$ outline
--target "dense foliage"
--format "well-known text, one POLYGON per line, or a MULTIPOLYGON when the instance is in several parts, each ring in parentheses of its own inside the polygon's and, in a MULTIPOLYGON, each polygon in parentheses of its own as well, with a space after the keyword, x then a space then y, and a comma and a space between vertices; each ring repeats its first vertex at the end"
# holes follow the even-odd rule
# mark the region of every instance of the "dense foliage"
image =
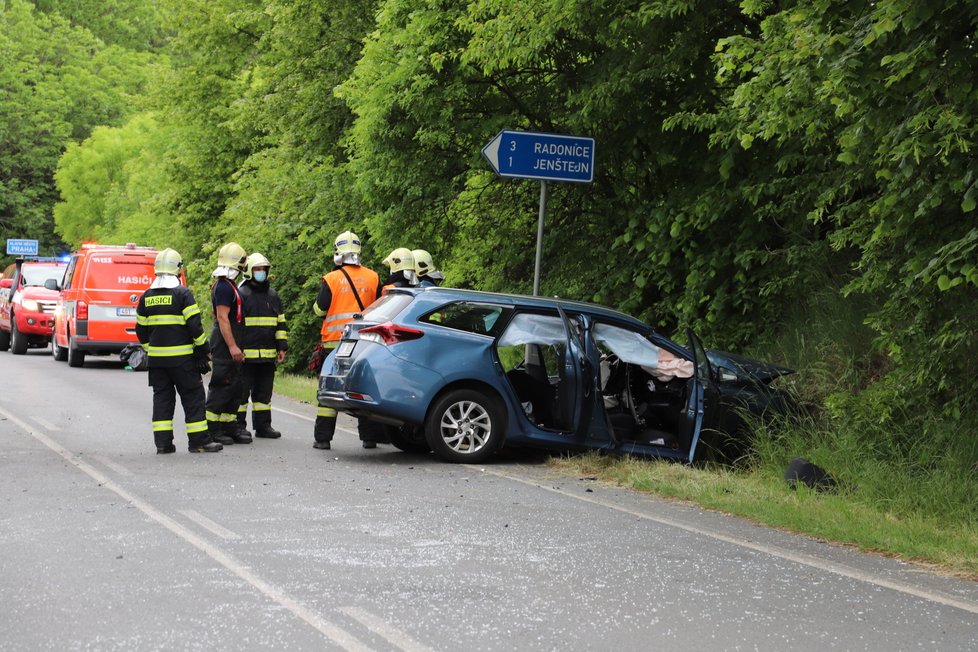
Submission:
POLYGON ((426 247, 453 285, 527 293, 532 283, 538 184, 495 177, 479 151, 501 128, 589 135, 597 140, 597 176, 593 185, 552 185, 544 247, 543 293, 616 305, 671 333, 693 325, 715 346, 784 351, 782 362, 802 368, 801 388, 834 426, 886 444, 884 454, 911 461, 924 435, 966 467, 977 458, 973 441, 978 268, 976 137, 978 3, 971 0, 788 0, 537 0, 209 0, 116 1, 119 12, 101 12, 91 3, 0 1, 0 225, 16 237, 38 237, 49 247, 94 238, 175 247, 183 251, 198 291, 205 286, 216 248, 231 238, 268 255, 292 319, 297 367, 315 339, 317 324, 309 309, 336 233, 351 227, 362 235, 371 267, 395 246, 426 247), (57 158, 58 205, 52 179, 57 158))

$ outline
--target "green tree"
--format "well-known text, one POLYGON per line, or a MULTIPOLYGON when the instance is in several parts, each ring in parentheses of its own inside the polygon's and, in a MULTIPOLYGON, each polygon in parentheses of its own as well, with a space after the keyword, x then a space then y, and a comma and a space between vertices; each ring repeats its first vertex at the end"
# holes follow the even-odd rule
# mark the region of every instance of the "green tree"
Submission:
POLYGON ((156 51, 165 45, 166 37, 161 26, 162 22, 157 3, 143 0, 33 0, 34 6, 42 12, 56 14, 74 26, 85 28, 108 45, 116 45, 130 50, 145 51, 156 51))
MULTIPOLYGON (((773 182, 763 189, 739 180, 737 151, 711 146, 709 130, 683 116, 714 110, 724 89, 716 80, 713 57, 718 39, 756 28, 734 4, 701 2, 546 1, 530 4, 509 0, 482 0, 464 5, 408 0, 385 1, 355 74, 339 91, 358 115, 350 137, 358 186, 371 207, 370 229, 386 247, 421 243, 438 255, 452 282, 487 289, 528 291, 531 287, 538 187, 535 183, 495 179, 478 152, 499 129, 510 128, 587 135, 597 139, 596 180, 592 186, 554 185, 550 199, 544 255, 543 293, 615 304, 671 331, 681 324, 708 324, 712 341, 742 343, 773 323, 781 302, 799 287, 804 267, 818 256, 822 235, 798 214, 758 210, 757 194, 778 192, 773 182)), ((798 200, 789 196, 786 207, 790 210, 798 200)))
POLYGON ((55 176, 62 201, 53 207, 56 230, 65 241, 75 246, 87 240, 111 243, 136 242, 142 245, 181 247, 180 235, 173 232, 167 209, 174 191, 164 166, 166 156, 181 146, 172 136, 172 130, 161 128, 152 114, 139 114, 120 127, 98 127, 83 143, 70 145, 60 161, 55 176))
POLYGON ((0 5, 0 176, 0 226, 5 237, 38 238, 44 253, 52 253, 62 245, 53 228, 51 208, 57 198, 53 175, 59 157, 68 143, 85 138, 97 124, 118 124, 131 111, 146 83, 150 56, 106 45, 85 29, 74 27, 57 14, 36 13, 24 0, 7 0, 0 5))
POLYGON ((789 3, 762 21, 758 34, 723 39, 717 58, 721 83, 732 86, 721 111, 708 120, 716 124, 714 141, 727 147, 736 142, 760 150, 778 175, 779 192, 763 200, 775 211, 782 195, 804 196, 802 207, 809 221, 826 232, 834 249, 850 255, 852 279, 844 291, 872 296, 881 307, 865 317, 879 334, 879 344, 896 366, 890 380, 896 384, 885 402, 889 406, 879 417, 932 397, 956 413, 964 402, 972 403, 978 324, 975 209, 978 198, 978 164, 975 157, 978 63, 973 49, 978 20, 978 6, 968 1, 934 2, 852 2, 813 0, 789 3))

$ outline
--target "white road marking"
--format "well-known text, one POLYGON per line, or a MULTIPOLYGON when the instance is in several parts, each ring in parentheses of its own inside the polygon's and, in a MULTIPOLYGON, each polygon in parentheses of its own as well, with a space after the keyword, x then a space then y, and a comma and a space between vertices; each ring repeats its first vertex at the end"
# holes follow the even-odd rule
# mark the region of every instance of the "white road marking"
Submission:
POLYGON ((343 629, 325 620, 277 587, 263 580, 230 555, 198 536, 193 532, 146 502, 117 485, 92 466, 79 459, 72 453, 50 438, 0 407, 0 414, 42 443, 104 487, 130 503, 146 515, 207 555, 270 599, 288 610, 322 634, 333 643, 353 652, 371 652, 371 648, 343 629))
POLYGON ((406 652, 433 652, 432 649, 417 641, 407 634, 395 628, 381 618, 363 609, 356 607, 343 607, 339 610, 351 617, 372 631, 378 634, 395 646, 406 652))
POLYGON ((272 406, 271 410, 278 412, 284 413, 303 420, 314 422, 316 418, 311 417, 291 411, 280 408, 276 406, 272 406))
POLYGON ((38 416, 31 416, 31 419, 50 431, 58 431, 61 429, 59 427, 49 422, 43 418, 38 416))
MULTIPOLYGON (((273 411, 281 412, 300 419, 311 422, 315 422, 315 417, 311 417, 287 410, 275 406, 271 406, 273 411)), ((350 434, 359 436, 358 432, 349 429, 341 426, 337 426, 337 430, 350 434)))
POLYGON ((923 589, 901 582, 891 580, 838 563, 768 545, 756 543, 717 533, 665 517, 656 516, 622 507, 611 503, 583 496, 553 487, 547 487, 536 482, 474 465, 465 465, 488 474, 514 481, 584 502, 590 503, 653 522, 672 527, 807 566, 820 570, 910 595, 929 601, 962 610, 974 614, 978 614, 978 604, 957 598, 940 592, 923 589))
POLYGON ((202 527, 225 540, 237 540, 241 538, 238 534, 223 527, 199 513, 192 510, 177 510, 182 514, 202 527))
POLYGON ((93 458, 110 469, 123 476, 132 476, 133 473, 120 464, 116 463, 101 455, 92 455, 93 458))

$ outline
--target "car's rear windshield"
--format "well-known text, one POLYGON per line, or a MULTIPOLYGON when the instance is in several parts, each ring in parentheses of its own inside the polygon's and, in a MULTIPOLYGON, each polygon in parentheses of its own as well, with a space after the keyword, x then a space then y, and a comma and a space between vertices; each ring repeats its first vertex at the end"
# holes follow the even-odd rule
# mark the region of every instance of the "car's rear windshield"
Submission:
POLYGON ((154 265, 155 258, 142 254, 92 255, 84 283, 87 289, 100 289, 134 291, 142 291, 148 288, 155 278, 154 265))
POLYGON ((23 279, 21 283, 22 286, 44 286, 46 280, 52 279, 60 281, 63 276, 66 264, 24 264, 21 269, 23 279))
POLYGON ((412 295, 400 293, 390 293, 383 296, 366 308, 363 314, 363 319, 373 322, 381 323, 389 321, 395 317, 415 299, 412 295))

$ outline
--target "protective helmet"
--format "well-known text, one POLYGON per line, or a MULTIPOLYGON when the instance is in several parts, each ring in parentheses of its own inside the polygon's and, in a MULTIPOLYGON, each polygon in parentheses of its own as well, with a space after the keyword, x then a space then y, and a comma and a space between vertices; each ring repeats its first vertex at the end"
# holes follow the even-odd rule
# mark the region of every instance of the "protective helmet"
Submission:
POLYGON ((415 269, 415 261, 411 251, 406 248, 396 248, 384 259, 383 263, 389 265, 391 274, 401 271, 410 271, 413 273, 415 269))
POLYGON ((246 252, 237 242, 229 242, 220 249, 218 255, 218 266, 244 271, 246 267, 246 252))
POLYGON ((357 254, 361 254, 361 243, 359 237, 353 232, 348 230, 339 235, 334 242, 334 253, 341 254, 353 253, 357 254))
POLYGON ((339 235, 334 242, 334 250, 333 254, 334 263, 338 265, 346 264, 359 265, 361 250, 361 243, 359 237, 351 231, 347 230, 339 235))
POLYGON ((424 277, 430 272, 435 270, 430 253, 425 250, 418 249, 411 251, 415 261, 415 269, 418 277, 424 277))
POLYGON ((154 270, 157 275, 165 274, 178 275, 183 263, 181 255, 176 251, 170 248, 166 248, 158 253, 154 265, 154 270))
POLYGON ((253 270, 256 267, 270 267, 270 263, 266 257, 261 253, 255 252, 248 256, 246 260, 246 268, 244 274, 245 279, 250 279, 254 277, 253 270))

